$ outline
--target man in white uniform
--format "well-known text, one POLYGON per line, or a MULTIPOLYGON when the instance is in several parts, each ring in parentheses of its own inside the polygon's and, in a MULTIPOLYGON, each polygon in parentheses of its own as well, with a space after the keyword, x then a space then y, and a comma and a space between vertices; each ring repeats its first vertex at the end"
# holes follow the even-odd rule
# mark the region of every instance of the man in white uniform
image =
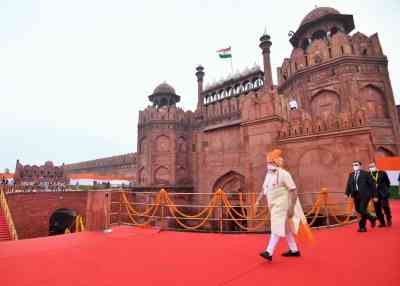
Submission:
POLYGON ((282 256, 291 257, 299 257, 300 253, 293 235, 300 233, 299 232, 300 227, 307 235, 311 235, 310 231, 296 192, 296 186, 289 172, 282 168, 283 163, 282 150, 275 149, 267 155, 267 173, 263 185, 263 189, 256 201, 256 207, 261 199, 265 195, 267 200, 267 204, 271 215, 271 235, 269 243, 265 251, 259 254, 266 259, 272 261, 272 256, 281 236, 286 238, 289 246, 289 250, 283 253, 282 256))

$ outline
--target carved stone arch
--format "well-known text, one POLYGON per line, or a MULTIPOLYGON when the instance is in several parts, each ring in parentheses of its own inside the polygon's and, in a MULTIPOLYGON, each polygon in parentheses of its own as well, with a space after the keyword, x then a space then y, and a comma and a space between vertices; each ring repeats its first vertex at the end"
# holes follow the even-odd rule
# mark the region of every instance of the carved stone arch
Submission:
POLYGON ((213 191, 218 191, 216 190, 221 189, 226 193, 234 193, 243 192, 244 190, 245 177, 242 175, 234 171, 229 171, 223 175, 218 178, 215 182, 213 187, 213 191))
POLYGON ((306 52, 308 56, 310 65, 317 64, 322 62, 329 58, 328 46, 327 45, 325 41, 320 39, 317 39, 312 42, 307 48, 306 52), (320 59, 320 62, 318 62, 318 59, 320 59))
POLYGON ((368 52, 368 44, 369 40, 367 36, 366 35, 359 32, 356 32, 352 37, 352 43, 355 55, 356 54, 361 55, 366 55, 364 54, 368 52))
POLYGON ((146 152, 147 148, 147 140, 146 140, 147 138, 146 137, 142 137, 139 141, 138 151, 139 153, 144 154, 146 152))
POLYGON ((157 184, 168 185, 170 182, 170 174, 169 169, 165 166, 160 166, 155 169, 153 177, 154 179, 154 183, 157 184))
POLYGON ((250 81, 246 81, 248 82, 244 83, 246 93, 247 92, 248 92, 253 89, 253 83, 250 81))
POLYGON ((381 118, 388 118, 389 116, 388 112, 388 108, 384 93, 378 86, 370 84, 366 84, 360 91, 361 99, 363 102, 362 106, 366 107, 366 113, 367 117, 372 119, 381 118))
POLYGON ((245 90, 245 89, 242 83, 241 83, 237 86, 236 90, 236 94, 240 94, 244 92, 245 90))
POLYGON ((375 157, 391 157, 395 156, 396 153, 393 151, 389 149, 389 147, 380 146, 376 149, 375 153, 375 157))
POLYGON ((139 185, 144 185, 146 182, 146 172, 144 167, 142 167, 139 171, 138 177, 138 181, 139 185))
POLYGON ((217 92, 213 92, 212 95, 212 102, 215 102, 217 99, 217 92))
POLYGON ((349 55, 352 54, 352 51, 350 43, 350 36, 349 36, 342 32, 338 32, 334 35, 333 35, 330 41, 331 51, 331 55, 333 58, 338 57, 345 55, 349 55))
POLYGON ((233 87, 229 87, 228 90, 228 97, 230 97, 234 95, 234 88, 233 87))
MULTIPOLYGON (((215 192, 219 189, 222 189, 227 195, 228 199, 233 206, 236 212, 242 213, 242 215, 246 216, 246 210, 240 207, 240 194, 243 194, 245 189, 245 177, 237 172, 233 171, 229 171, 223 175, 218 178, 215 182, 213 186, 213 192, 215 192)), ((221 212, 218 208, 214 213, 214 217, 215 221, 211 222, 211 227, 214 229, 220 229, 220 225, 218 222, 219 219, 223 217, 225 219, 230 219, 230 217, 225 211, 221 212)), ((222 226, 224 231, 241 231, 241 229, 231 220, 224 221, 222 226)), ((241 220, 242 225, 246 226, 248 221, 241 220)), ((237 219, 241 218, 237 216, 234 211, 233 214, 237 219)), ((244 195, 243 197, 245 204, 247 203, 244 195)))
POLYGON ((323 118, 327 118, 331 113, 336 114, 340 113, 341 109, 341 103, 339 94, 335 91, 325 89, 319 91, 312 97, 311 102, 311 106, 312 114, 313 118, 319 116, 323 118))
POLYGON ((171 148, 170 139, 168 136, 164 135, 161 135, 157 137, 155 141, 156 142, 156 146, 155 146, 157 151, 160 152, 166 152, 170 151, 171 148))
POLYGON ((229 103, 229 99, 227 99, 223 101, 222 104, 222 114, 229 114, 230 110, 229 110, 230 108, 229 103))
POLYGON ((177 151, 180 152, 185 153, 187 150, 187 144, 186 139, 182 136, 180 136, 177 141, 177 151))
POLYGON ((182 166, 178 166, 176 173, 177 175, 177 183, 181 185, 184 185, 192 183, 188 175, 186 168, 182 166))

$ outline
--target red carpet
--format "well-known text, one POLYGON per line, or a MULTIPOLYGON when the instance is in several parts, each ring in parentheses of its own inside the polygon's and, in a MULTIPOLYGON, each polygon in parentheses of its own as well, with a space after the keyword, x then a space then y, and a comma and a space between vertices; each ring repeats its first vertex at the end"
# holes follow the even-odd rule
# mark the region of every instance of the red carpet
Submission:
POLYGON ((159 233, 155 230, 124 227, 115 228, 112 234, 90 232, 45 238, 4 242, 0 243, 0 286, 16 285, 65 286, 91 285, 95 286, 110 285, 183 285, 187 286, 206 285, 335 285, 364 285, 378 285, 385 286, 400 285, 400 202, 392 202, 394 217, 393 228, 369 229, 368 233, 356 233, 356 225, 332 229, 315 231, 316 241, 314 245, 301 245, 303 257, 299 258, 285 258, 278 255, 286 249, 286 243, 282 240, 272 263, 263 260, 257 254, 265 248, 267 235, 233 235, 166 232, 159 233))

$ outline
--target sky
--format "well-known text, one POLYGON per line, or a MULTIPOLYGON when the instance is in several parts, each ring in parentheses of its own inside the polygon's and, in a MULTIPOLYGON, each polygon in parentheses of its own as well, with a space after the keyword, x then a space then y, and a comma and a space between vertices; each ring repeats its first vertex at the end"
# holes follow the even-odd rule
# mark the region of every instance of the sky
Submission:
POLYGON ((276 83, 276 69, 291 52, 288 33, 297 29, 303 17, 315 7, 334 7, 344 14, 353 14, 356 28, 352 33, 359 31, 367 35, 378 33, 383 49, 389 60, 389 70, 396 102, 400 104, 400 53, 395 52, 400 45, 399 30, 400 1, 362 1, 324 1, 180 0, 157 1, 151 0, 68 0, 0 0, 0 172, 7 168, 13 172, 17 158, 24 164, 42 164, 49 159, 56 164, 77 162, 132 152, 136 151, 138 113, 149 105, 148 97, 157 85, 165 81, 173 86, 181 99, 180 106, 187 110, 195 108, 197 97, 197 83, 194 70, 200 63, 205 69, 205 82, 211 82, 227 76, 230 71, 230 61, 218 59, 216 50, 231 46, 234 70, 242 70, 255 64, 262 65, 261 51, 258 46, 260 37, 266 29, 272 40, 271 57, 273 76, 276 83))

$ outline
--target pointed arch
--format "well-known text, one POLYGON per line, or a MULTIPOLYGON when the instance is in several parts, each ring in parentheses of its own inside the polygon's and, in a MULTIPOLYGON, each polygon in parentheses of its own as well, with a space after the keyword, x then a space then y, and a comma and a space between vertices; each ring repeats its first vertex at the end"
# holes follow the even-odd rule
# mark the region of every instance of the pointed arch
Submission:
POLYGON ((232 193, 243 192, 244 190, 245 177, 237 172, 233 171, 229 171, 223 175, 218 178, 215 182, 213 188, 214 191, 221 189, 225 192, 228 193, 232 193))
POLYGON ((391 157, 395 156, 395 152, 391 151, 389 148, 382 146, 380 146, 376 149, 375 153, 375 157, 391 157))
POLYGON ((315 118, 319 116, 325 118, 329 116, 329 114, 336 114, 340 113, 341 109, 341 105, 340 98, 339 94, 337 92, 330 90, 324 89, 319 91, 313 96, 311 100, 311 104, 312 116, 315 118))
POLYGON ((362 88, 360 92, 363 103, 367 111, 367 118, 388 118, 388 112, 387 103, 382 89, 375 85, 371 84, 367 84, 362 88))
POLYGON ((154 182, 155 184, 159 184, 168 185, 170 182, 170 176, 169 169, 165 166, 160 166, 154 170, 154 182))

